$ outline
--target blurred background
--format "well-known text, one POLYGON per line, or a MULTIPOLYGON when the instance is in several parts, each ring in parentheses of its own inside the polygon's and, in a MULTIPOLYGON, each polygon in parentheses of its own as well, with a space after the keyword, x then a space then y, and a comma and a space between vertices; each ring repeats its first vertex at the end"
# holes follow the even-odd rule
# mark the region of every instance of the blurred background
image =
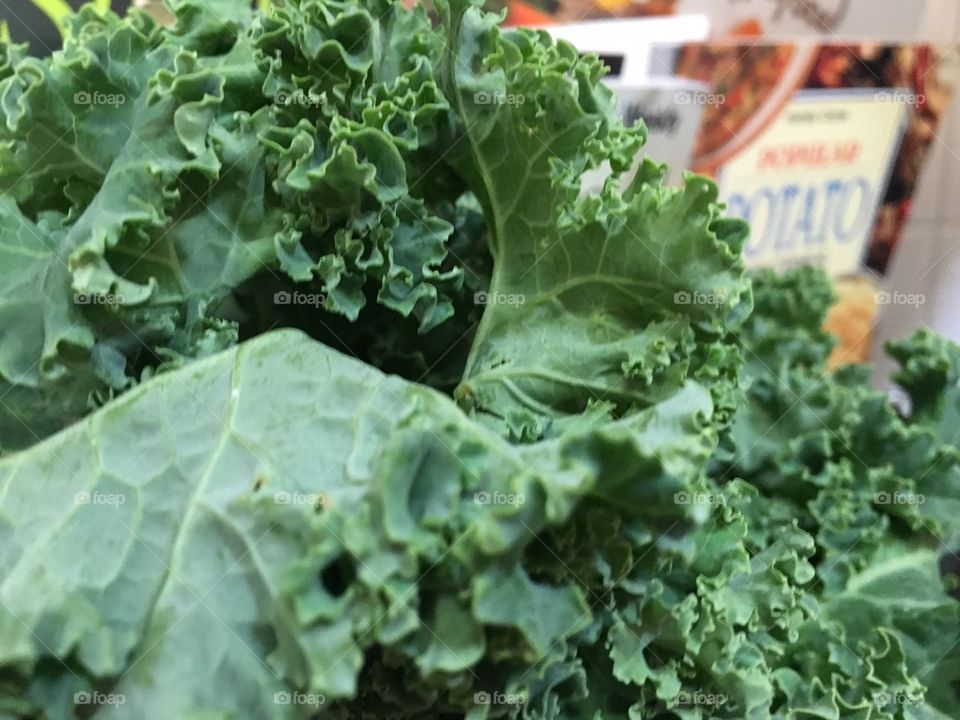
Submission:
MULTIPOLYGON (((839 300, 827 323, 842 340, 834 355, 834 363, 881 358, 880 344, 926 325, 960 342, 960 215, 960 110, 955 90, 960 82, 960 0, 908 0, 896 3, 873 0, 495 0, 487 5, 505 12, 508 24, 541 27, 585 52, 599 53, 610 69, 609 80, 626 123, 645 122, 650 135, 645 152, 655 160, 670 163, 670 182, 681 183, 685 169, 715 177, 730 213, 751 221, 752 235, 744 255, 749 265, 783 268, 808 262, 825 268, 836 280, 839 300)), ((0 0, 3 34, 14 41, 29 42, 34 54, 48 54, 60 46, 64 17, 83 3, 78 0, 0 0)), ((140 0, 134 3, 164 23, 171 17, 162 3, 140 0)), ((130 1, 95 0, 100 11, 125 11, 130 1)), ((584 179, 585 191, 601 186, 607 176, 601 168, 584 179)))

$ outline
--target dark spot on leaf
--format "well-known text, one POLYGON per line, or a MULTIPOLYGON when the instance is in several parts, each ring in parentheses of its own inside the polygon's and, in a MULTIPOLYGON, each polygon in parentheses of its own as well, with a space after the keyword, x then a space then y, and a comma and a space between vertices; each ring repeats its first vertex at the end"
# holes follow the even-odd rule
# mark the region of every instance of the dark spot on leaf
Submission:
POLYGON ((325 590, 333 597, 341 597, 347 590, 356 578, 356 570, 353 561, 347 554, 343 553, 324 568, 319 577, 325 590))
POLYGON ((939 563, 940 574, 944 579, 949 594, 954 598, 960 600, 960 551, 944 553, 940 558, 939 563))

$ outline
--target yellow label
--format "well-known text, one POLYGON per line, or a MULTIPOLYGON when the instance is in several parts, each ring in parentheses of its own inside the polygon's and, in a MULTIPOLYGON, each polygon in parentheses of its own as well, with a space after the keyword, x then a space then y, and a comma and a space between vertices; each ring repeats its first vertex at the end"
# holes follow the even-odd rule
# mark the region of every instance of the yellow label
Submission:
POLYGON ((753 142, 722 167, 718 175, 722 198, 728 205, 728 212, 751 222, 751 236, 744 253, 747 265, 783 267, 806 263, 816 264, 836 276, 858 271, 901 134, 908 95, 900 90, 820 90, 799 92, 753 142))

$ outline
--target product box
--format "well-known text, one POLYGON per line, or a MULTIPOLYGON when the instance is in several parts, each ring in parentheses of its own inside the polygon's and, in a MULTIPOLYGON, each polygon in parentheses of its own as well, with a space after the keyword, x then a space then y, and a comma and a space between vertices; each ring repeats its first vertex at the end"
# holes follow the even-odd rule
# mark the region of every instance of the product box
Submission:
POLYGON ((836 277, 868 268, 882 274, 905 221, 918 169, 948 100, 950 90, 938 82, 934 49, 924 46, 750 44, 699 44, 686 46, 677 59, 676 74, 706 83, 711 90, 694 150, 692 169, 716 177, 732 213, 752 221, 753 237, 746 257, 755 264, 782 266, 804 262, 822 265, 836 277))
POLYGON ((802 263, 823 267, 836 279, 842 300, 833 329, 841 338, 841 354, 845 360, 863 359, 879 305, 884 304, 880 281, 901 238, 918 177, 952 92, 942 75, 941 54, 933 47, 921 44, 831 44, 746 42, 689 44, 677 55, 676 74, 708 84, 710 94, 693 152, 692 169, 715 177, 729 213, 749 220, 752 234, 743 254, 748 265, 783 268, 802 263))
MULTIPOLYGON (((753 232, 744 252, 748 264, 783 267, 800 264, 817 264, 836 277, 858 272, 862 267, 875 218, 903 132, 906 112, 903 104, 878 102, 875 90, 812 90, 795 93, 770 122, 716 169, 722 198, 731 214, 749 220, 753 232)), ((713 168, 694 168, 705 173, 713 168)))

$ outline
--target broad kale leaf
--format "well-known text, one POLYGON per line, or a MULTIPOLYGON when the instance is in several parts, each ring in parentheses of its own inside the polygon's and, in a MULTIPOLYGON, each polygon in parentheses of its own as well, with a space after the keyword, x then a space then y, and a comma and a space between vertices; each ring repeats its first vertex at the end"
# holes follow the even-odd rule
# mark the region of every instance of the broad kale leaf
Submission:
POLYGON ((74 692, 123 695, 125 704, 98 709, 97 717, 190 716, 202 710, 242 717, 290 717, 274 694, 294 691, 321 698, 332 717, 352 717, 400 698, 373 697, 360 683, 405 666, 424 680, 408 688, 403 707, 469 709, 476 691, 509 687, 533 701, 543 690, 527 668, 539 658, 562 656, 590 639, 591 601, 573 581, 546 582, 525 569, 524 549, 539 543, 538 533, 569 521, 585 498, 612 496, 626 468, 645 466, 666 502, 675 492, 688 491, 713 445, 705 426, 712 412, 708 393, 692 384, 660 406, 604 428, 528 446, 512 446, 474 423, 443 395, 387 375, 291 331, 269 335, 145 384, 85 421, 30 450, 0 462, 4 578, 0 587, 0 659, 23 712, 70 718, 74 692), (71 667, 49 665, 60 655, 71 667))
POLYGON ((503 418, 516 436, 539 436, 549 420, 583 412, 589 403, 606 403, 616 415, 656 402, 716 358, 692 357, 726 330, 724 324, 749 311, 749 291, 738 255, 747 232, 744 223, 721 217, 713 183, 693 178, 681 189, 662 186, 663 169, 647 161, 623 195, 612 180, 600 196, 579 197, 579 174, 606 159, 617 171, 627 168, 643 137, 642 131, 626 131, 615 118, 612 93, 598 82, 603 67, 596 59, 581 59, 569 44, 552 44, 545 33, 522 30, 506 32, 475 6, 446 19, 454 48, 443 74, 447 90, 465 125, 465 139, 454 148, 460 172, 466 176, 484 208, 494 269, 488 291, 480 295, 487 305, 457 394, 466 406, 503 418))

